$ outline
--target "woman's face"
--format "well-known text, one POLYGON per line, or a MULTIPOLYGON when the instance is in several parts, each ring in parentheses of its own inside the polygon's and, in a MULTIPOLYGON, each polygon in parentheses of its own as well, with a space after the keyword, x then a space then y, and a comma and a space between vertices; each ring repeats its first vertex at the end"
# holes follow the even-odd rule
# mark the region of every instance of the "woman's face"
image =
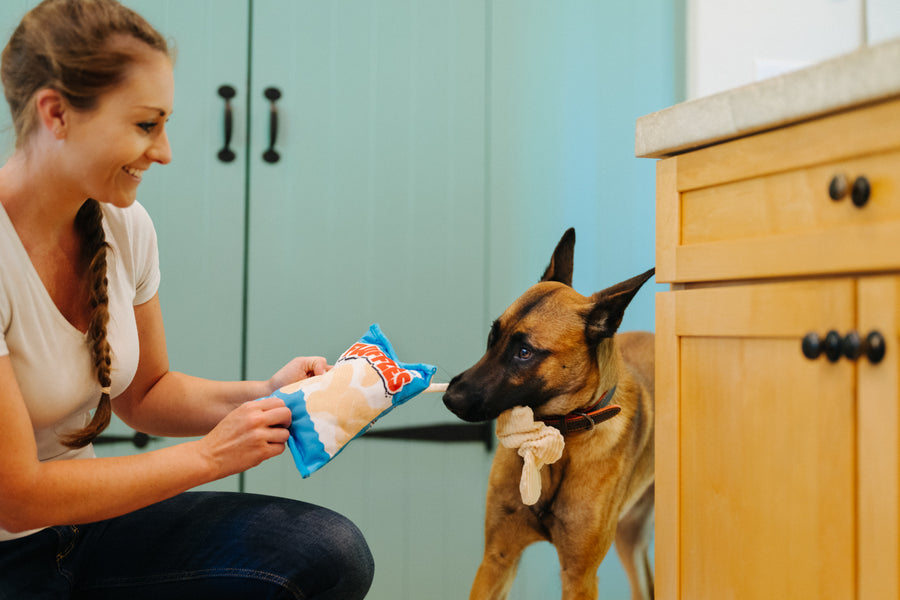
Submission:
POLYGON ((129 68, 126 78, 120 85, 101 96, 96 107, 88 112, 70 112, 65 135, 66 152, 63 156, 67 170, 84 199, 90 197, 122 208, 133 204, 143 173, 154 163, 167 164, 172 157, 165 126, 173 110, 174 86, 172 66, 169 57, 148 47, 142 49, 138 60, 129 68))

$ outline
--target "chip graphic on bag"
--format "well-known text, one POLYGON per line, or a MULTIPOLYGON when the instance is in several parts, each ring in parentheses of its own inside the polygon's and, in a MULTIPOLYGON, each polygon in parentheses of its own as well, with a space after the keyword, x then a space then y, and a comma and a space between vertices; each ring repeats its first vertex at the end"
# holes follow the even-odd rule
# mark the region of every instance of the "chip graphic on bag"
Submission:
POLYGON ((306 478, 329 462, 352 440, 362 435, 381 417, 425 390, 429 385, 437 367, 426 364, 407 364, 399 361, 390 343, 377 324, 373 324, 362 338, 343 353, 327 373, 305 379, 283 387, 272 394, 283 400, 293 414, 288 444, 296 465, 302 476, 306 478))

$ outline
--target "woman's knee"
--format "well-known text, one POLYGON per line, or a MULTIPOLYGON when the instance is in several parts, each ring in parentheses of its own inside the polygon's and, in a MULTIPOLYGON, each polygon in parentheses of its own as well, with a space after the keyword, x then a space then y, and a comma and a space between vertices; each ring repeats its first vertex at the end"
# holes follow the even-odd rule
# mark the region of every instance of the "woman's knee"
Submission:
POLYGON ((361 530, 348 518, 327 508, 296 501, 270 498, 267 503, 268 520, 269 531, 277 540, 280 549, 278 562, 288 578, 304 593, 304 597, 325 600, 335 599, 348 600, 363 598, 371 585, 374 575, 374 561, 368 545, 361 530))
POLYGON ((323 560, 322 573, 328 573, 332 576, 322 579, 323 587, 320 597, 347 599, 364 598, 372 583, 374 576, 374 560, 368 545, 361 531, 352 521, 337 513, 328 511, 328 516, 323 519, 319 546, 323 560))

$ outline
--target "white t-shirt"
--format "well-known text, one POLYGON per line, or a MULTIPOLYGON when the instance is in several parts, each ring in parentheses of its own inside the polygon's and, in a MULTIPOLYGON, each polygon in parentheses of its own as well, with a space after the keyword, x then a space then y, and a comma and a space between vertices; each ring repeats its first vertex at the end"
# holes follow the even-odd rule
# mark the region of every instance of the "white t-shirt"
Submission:
MULTIPOLYGON (((33 425, 39 461, 94 457, 92 445, 73 451, 60 443, 59 435, 81 429, 91 420, 90 411, 97 407, 101 393, 86 336, 69 323, 53 302, 31 262, 4 208, 0 203, 0 356, 9 354, 15 375, 33 425)), ((106 240, 110 246, 107 259, 109 314, 107 337, 112 349, 111 398, 121 394, 132 381, 138 363, 139 345, 133 307, 150 300, 157 291, 160 279, 156 234, 151 220, 145 209, 137 203, 123 210, 101 202, 106 240)), ((22 537, 34 532, 12 534, 0 528, 0 541, 22 537)))

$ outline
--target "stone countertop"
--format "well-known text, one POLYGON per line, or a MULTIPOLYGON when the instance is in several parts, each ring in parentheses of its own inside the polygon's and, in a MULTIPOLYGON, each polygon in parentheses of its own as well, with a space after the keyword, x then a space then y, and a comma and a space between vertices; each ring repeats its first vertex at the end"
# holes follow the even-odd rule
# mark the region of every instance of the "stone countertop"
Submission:
POLYGON ((639 118, 636 123, 635 156, 648 158, 662 158, 700 147, 868 103, 900 96, 900 38, 819 63, 810 67, 709 96, 690 100, 639 118))

